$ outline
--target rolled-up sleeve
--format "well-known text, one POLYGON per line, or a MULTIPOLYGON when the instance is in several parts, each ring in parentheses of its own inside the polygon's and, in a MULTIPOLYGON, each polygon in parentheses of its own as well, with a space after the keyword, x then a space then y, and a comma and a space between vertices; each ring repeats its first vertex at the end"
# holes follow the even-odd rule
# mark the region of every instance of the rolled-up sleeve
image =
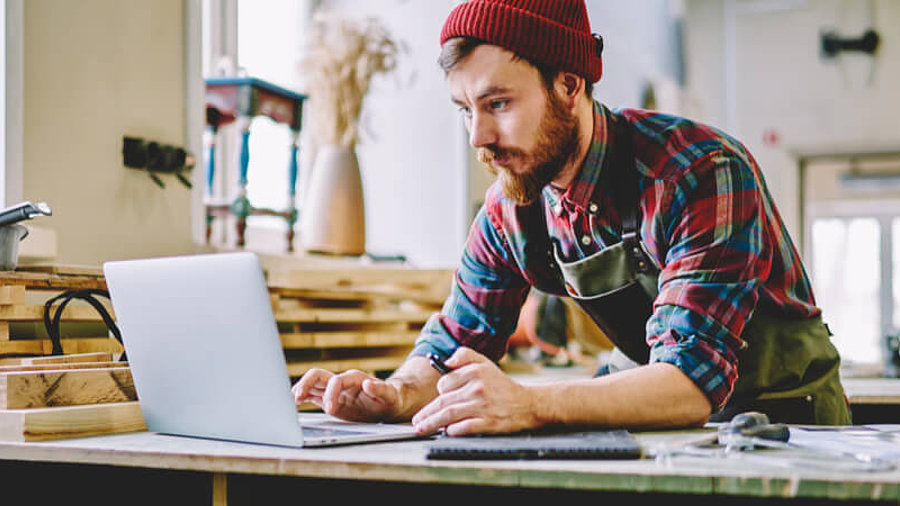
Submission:
POLYGON ((665 228, 668 248, 659 280, 659 294, 654 305, 654 311, 647 324, 647 340, 651 347, 650 362, 668 362, 680 368, 707 396, 714 407, 721 408, 729 398, 738 375, 738 353, 744 345, 740 337, 758 302, 760 289, 769 275, 772 265, 772 246, 765 233, 767 216, 765 190, 757 174, 744 158, 730 153, 714 152, 686 177, 667 183, 671 203, 665 228))
POLYGON ((470 229, 460 266, 456 272, 450 294, 446 300, 440 313, 434 315, 426 322, 411 354, 415 356, 435 352, 448 357, 460 344, 471 348, 497 361, 505 354, 509 337, 515 331, 521 307, 528 292, 529 287, 517 266, 496 219, 492 220, 485 207, 481 208, 470 229))

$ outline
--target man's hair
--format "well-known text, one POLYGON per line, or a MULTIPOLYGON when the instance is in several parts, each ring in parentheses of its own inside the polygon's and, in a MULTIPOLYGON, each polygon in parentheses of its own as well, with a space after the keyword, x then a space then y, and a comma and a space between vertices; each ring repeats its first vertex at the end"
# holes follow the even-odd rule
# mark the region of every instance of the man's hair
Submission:
MULTIPOLYGON (((464 60, 479 46, 491 43, 469 37, 455 37, 446 41, 442 46, 438 60, 438 64, 446 74, 464 60)), ((513 52, 513 58, 518 61, 523 61, 537 69, 547 89, 552 91, 554 79, 562 71, 558 68, 540 64, 513 52)), ((592 98, 593 85, 588 79, 584 79, 586 96, 592 98)))

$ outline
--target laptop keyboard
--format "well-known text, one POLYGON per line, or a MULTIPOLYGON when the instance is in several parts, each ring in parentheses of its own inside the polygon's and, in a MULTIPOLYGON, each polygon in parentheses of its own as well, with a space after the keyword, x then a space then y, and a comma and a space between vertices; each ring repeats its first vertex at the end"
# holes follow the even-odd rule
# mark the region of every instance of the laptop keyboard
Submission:
POLYGON ((348 436, 365 434, 365 432, 341 429, 337 429, 311 426, 302 426, 302 429, 304 437, 321 437, 348 436))

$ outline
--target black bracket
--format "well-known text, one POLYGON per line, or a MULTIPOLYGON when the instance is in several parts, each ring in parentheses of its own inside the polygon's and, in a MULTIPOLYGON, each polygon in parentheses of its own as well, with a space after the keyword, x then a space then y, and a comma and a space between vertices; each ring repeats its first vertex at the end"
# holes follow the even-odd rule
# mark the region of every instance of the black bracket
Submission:
POLYGON ((829 58, 834 58, 840 53, 844 51, 857 51, 872 55, 878 48, 880 41, 879 34, 870 28, 862 36, 855 38, 842 38, 832 31, 822 32, 821 39, 821 50, 824 57, 829 58))
POLYGON ((157 174, 162 173, 172 173, 185 187, 192 188, 191 182, 183 176, 182 171, 192 169, 194 165, 194 158, 182 148, 162 144, 154 141, 146 142, 140 138, 124 136, 123 141, 123 153, 124 165, 129 168, 146 170, 153 181, 162 188, 166 186, 157 174))

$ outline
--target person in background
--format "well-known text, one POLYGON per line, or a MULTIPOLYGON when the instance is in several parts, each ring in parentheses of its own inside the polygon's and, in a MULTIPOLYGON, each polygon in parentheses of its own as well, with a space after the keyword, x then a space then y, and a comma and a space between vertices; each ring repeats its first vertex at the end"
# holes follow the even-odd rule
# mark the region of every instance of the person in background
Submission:
POLYGON ((753 157, 739 141, 710 126, 676 116, 635 109, 614 110, 592 98, 592 88, 602 78, 602 37, 591 33, 584 0, 470 0, 453 9, 442 28, 439 61, 479 158, 497 177, 472 225, 452 290, 442 310, 427 322, 408 360, 384 381, 355 370, 336 375, 324 370, 311 370, 293 387, 297 402, 312 401, 332 415, 351 420, 410 420, 422 434, 442 429, 448 434, 503 433, 556 425, 639 428, 697 426, 751 409, 764 412, 775 422, 844 425, 851 422, 838 370, 840 361, 813 295, 808 276, 753 157), (504 354, 522 305, 532 287, 550 295, 572 297, 615 345, 614 358, 598 376, 525 386, 512 380, 495 364, 504 354), (432 352, 445 358, 451 372, 440 375, 425 357, 432 352))

